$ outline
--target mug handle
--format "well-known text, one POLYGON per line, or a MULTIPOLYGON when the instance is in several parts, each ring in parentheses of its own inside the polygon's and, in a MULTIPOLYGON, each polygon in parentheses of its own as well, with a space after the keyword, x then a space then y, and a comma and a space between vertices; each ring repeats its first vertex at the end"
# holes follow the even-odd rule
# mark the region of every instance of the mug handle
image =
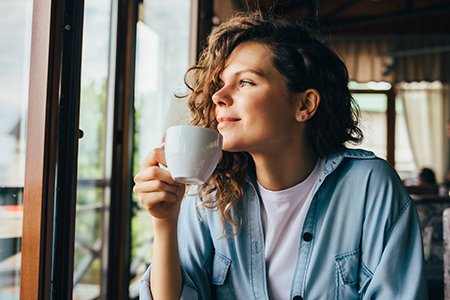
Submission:
MULTIPOLYGON (((163 169, 166 170, 168 170, 168 167, 165 165, 161 163, 158 163, 158 166, 163 169)), ((165 149, 165 142, 161 143, 158 147, 159 148, 165 149)))

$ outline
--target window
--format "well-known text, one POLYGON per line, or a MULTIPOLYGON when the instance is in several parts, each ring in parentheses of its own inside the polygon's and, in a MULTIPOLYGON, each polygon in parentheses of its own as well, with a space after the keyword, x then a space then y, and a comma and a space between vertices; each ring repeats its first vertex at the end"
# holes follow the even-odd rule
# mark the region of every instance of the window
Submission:
POLYGON ((150 218, 131 198, 133 149, 133 134, 137 144, 134 160, 138 163, 141 155, 160 142, 161 134, 168 125, 186 121, 187 115, 186 103, 175 98, 174 94, 180 87, 184 89, 183 76, 189 64, 190 50, 191 4, 197 1, 172 0, 168 1, 147 1, 88 0, 84 2, 44 0, 35 6, 31 0, 20 0, 0 4, 1 10, 10 13, 0 21, 2 27, 15 29, 2 31, 2 41, 8 42, 0 50, 1 57, 0 80, 4 88, 0 98, 0 235, 0 283, 0 298, 11 299, 39 299, 59 298, 64 299, 137 298, 139 280, 150 258, 151 233, 150 218), (139 52, 135 60, 136 28, 138 28, 139 52), (25 123, 29 132, 26 142, 27 164, 25 168, 25 123), (28 267, 20 272, 20 260, 28 267), (138 4, 142 7, 138 24, 138 4), (137 119, 134 125, 134 104, 137 119), (130 217, 132 204, 134 218, 130 217))
POLYGON ((21 260, 22 213, 25 161, 26 127, 28 99, 28 87, 30 60, 32 5, 32 0, 22 0, 18 1, 0 1, 0 11, 9 13, 3 15, 0 19, 0 27, 7 30, 0 30, 0 84, 2 88, 0 95, 0 212, 0 299, 19 299, 19 295, 21 260))
POLYGON ((371 150, 380 157, 387 159, 387 96, 383 93, 353 93, 353 97, 357 102, 360 108, 361 115, 360 126, 364 134, 364 139, 360 147, 371 150))
POLYGON ((414 158, 412 165, 407 166, 406 162, 402 162, 404 168, 407 168, 414 177, 420 169, 425 167, 430 168, 435 172, 438 183, 443 182, 447 170, 448 156, 448 137, 445 131, 446 122, 449 120, 448 107, 448 89, 440 81, 430 82, 421 81, 423 82, 402 82, 397 85, 397 102, 398 112, 402 113, 405 131, 407 135, 412 152, 411 157, 414 158))
MULTIPOLYGON (((191 2, 183 0, 168 0, 164 1, 152 0, 146 0, 141 8, 142 17, 137 26, 136 88, 135 93, 135 139, 136 143, 135 156, 135 175, 138 171, 139 163, 149 151, 160 144, 163 133, 170 125, 185 123, 189 117, 185 100, 174 97, 174 93, 184 90, 183 76, 189 65, 190 46, 191 2)), ((140 206, 136 202, 132 226, 131 273, 133 277, 130 287, 130 296, 135 297, 138 293, 139 281, 151 258, 152 234, 151 218, 145 210, 137 208, 140 206)))
POLYGON ((405 119, 404 109, 400 98, 395 98, 390 84, 385 82, 370 82, 366 83, 350 82, 349 86, 352 92, 352 95, 360 107, 361 116, 360 121, 360 127, 364 134, 364 140, 358 147, 373 151, 376 155, 389 161, 403 179, 409 178, 413 176, 416 168, 414 161, 405 119))

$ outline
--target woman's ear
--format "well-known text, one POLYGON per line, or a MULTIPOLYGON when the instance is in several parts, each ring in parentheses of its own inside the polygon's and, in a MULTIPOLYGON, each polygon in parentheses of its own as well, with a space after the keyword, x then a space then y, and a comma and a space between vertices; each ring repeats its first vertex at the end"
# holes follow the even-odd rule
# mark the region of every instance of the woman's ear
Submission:
POLYGON ((304 122, 312 118, 315 114, 317 110, 321 100, 320 93, 315 89, 308 89, 298 95, 298 105, 296 111, 296 118, 298 122, 304 122))

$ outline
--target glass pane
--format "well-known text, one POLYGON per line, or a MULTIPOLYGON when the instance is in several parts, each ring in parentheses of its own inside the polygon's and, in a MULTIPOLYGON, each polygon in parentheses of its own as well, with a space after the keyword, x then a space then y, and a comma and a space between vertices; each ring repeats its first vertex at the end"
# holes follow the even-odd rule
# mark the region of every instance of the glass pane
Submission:
MULTIPOLYGON (((190 17, 191 1, 181 0, 168 0, 164 1, 148 0, 142 4, 143 18, 137 25, 136 95, 135 108, 136 128, 135 137, 136 141, 135 158, 136 166, 150 150, 160 144, 162 135, 168 126, 187 122, 189 116, 185 101, 174 96, 176 92, 185 89, 183 81, 184 74, 189 65, 190 17)), ((132 244, 130 297, 135 298, 138 293, 139 280, 151 258, 151 251, 152 233, 150 216, 144 211, 136 209, 132 222, 132 244)), ((134 174, 139 170, 135 167, 134 174)))
POLYGON ((372 90, 385 91, 390 90, 392 86, 390 83, 386 82, 376 82, 372 81, 368 82, 362 82, 350 81, 349 84, 349 88, 353 90, 372 90))
POLYGON ((396 100, 396 109, 395 142, 395 168, 402 179, 414 178, 417 174, 416 173, 417 168, 414 159, 410 143, 402 101, 399 97, 396 100))
POLYGON ((0 10, 2 15, 0 21, 0 50, 0 85, 2 89, 0 95, 0 239, 0 299, 19 299, 22 222, 22 212, 25 163, 26 125, 27 112, 31 38, 32 0, 17 0, 15 1, 0 1, 0 10))
POLYGON ((74 299, 92 299, 96 298, 100 295, 101 269, 101 257, 102 235, 103 209, 104 205, 101 200, 103 199, 104 188, 95 188, 95 182, 85 182, 79 181, 77 195, 76 233, 75 246, 74 269, 74 299))
POLYGON ((361 93, 352 93, 353 96, 359 105, 361 113, 360 126, 364 134, 364 141, 357 147, 359 147, 372 151, 380 157, 386 159, 387 153, 387 97, 385 94, 361 93))
POLYGON ((108 180, 110 176, 106 161, 108 147, 106 137, 108 114, 108 90, 107 86, 109 67, 110 39, 111 0, 85 0, 82 59, 80 111, 80 128, 84 133, 79 142, 78 167, 78 177, 75 234, 74 275, 74 285, 73 296, 74 300, 83 299, 94 299, 101 298, 101 287, 104 279, 102 270, 108 266, 103 265, 106 246, 105 235, 108 228, 104 226, 107 201, 106 195, 109 191, 108 180))

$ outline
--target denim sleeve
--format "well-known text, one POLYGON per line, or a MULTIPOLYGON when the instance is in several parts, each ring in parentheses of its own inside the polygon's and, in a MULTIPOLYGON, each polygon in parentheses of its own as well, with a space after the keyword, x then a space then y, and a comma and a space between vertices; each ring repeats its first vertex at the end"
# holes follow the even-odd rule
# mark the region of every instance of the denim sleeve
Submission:
POLYGON ((362 299, 428 299, 425 276, 422 240, 418 217, 414 206, 409 200, 404 206, 400 214, 395 221, 392 228, 387 232, 380 230, 379 234, 384 246, 378 265, 365 264, 363 259, 362 266, 371 278, 363 288, 362 299))
MULTIPOLYGON (((199 299, 211 299, 211 287, 210 283, 211 265, 209 262, 212 256, 214 249, 210 235, 208 226, 203 214, 208 213, 206 209, 198 205, 199 200, 197 196, 187 196, 183 201, 180 210, 178 225, 178 241, 180 260, 182 271, 182 289, 180 299, 192 300, 199 299)), ((140 299, 151 299, 150 282, 150 266, 141 280, 140 289, 140 299)))
MULTIPOLYGON (((142 300, 151 300, 153 299, 151 295, 150 281, 151 265, 150 265, 141 279, 140 286, 139 295, 139 299, 142 300)), ((193 300, 197 300, 198 298, 198 294, 194 288, 186 283, 184 280, 183 283, 182 290, 180 295, 180 299, 193 300)), ((183 271, 183 277, 185 278, 185 274, 183 271)))

